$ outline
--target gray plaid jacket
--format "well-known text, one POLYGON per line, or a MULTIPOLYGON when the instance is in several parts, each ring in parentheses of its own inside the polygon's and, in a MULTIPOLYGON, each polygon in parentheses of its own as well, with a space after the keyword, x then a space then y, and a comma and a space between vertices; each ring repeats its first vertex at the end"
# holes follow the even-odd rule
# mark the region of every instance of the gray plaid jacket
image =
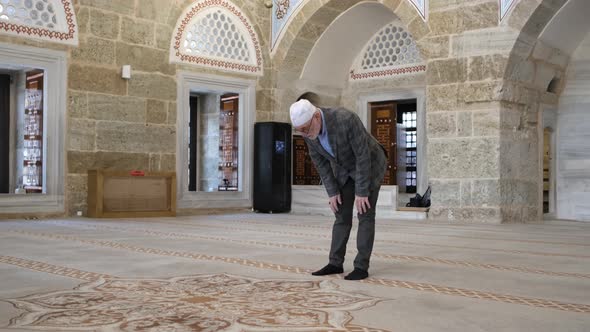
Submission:
POLYGON ((372 135, 366 130, 357 114, 343 108, 332 109, 322 108, 328 135, 329 142, 335 157, 331 156, 322 146, 318 139, 311 140, 304 138, 308 146, 311 158, 320 174, 322 181, 329 196, 334 196, 340 193, 339 188, 345 184, 349 177, 355 181, 355 195, 368 198, 370 191, 378 187, 384 177, 387 165, 387 161, 384 149, 372 135))

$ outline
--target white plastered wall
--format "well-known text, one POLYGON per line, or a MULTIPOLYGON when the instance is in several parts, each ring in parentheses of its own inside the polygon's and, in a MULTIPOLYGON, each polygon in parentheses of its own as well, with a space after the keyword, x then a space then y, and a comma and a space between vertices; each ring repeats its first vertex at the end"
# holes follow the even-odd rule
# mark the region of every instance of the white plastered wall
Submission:
POLYGON ((590 32, 575 51, 572 56, 566 77, 566 84, 559 102, 557 123, 557 218, 590 221, 590 75, 590 32))

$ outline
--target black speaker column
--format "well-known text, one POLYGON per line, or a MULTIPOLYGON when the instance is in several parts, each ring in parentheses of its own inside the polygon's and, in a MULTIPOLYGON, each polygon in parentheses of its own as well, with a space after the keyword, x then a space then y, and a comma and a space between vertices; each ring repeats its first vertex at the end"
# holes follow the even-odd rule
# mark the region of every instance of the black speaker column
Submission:
POLYGON ((280 212, 289 212, 291 207, 291 126, 289 123, 271 122, 260 122, 255 124, 254 137, 254 172, 253 179, 254 183, 253 192, 253 210, 259 212, 271 213, 280 212))

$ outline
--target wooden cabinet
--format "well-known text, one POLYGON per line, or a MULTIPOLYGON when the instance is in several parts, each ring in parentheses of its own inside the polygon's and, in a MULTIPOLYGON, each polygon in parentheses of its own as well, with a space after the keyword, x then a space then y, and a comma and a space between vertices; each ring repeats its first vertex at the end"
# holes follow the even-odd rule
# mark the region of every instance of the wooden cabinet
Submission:
POLYGON ((148 217, 175 216, 176 212, 176 176, 174 172, 115 171, 95 170, 88 170, 88 216, 102 218, 148 217))

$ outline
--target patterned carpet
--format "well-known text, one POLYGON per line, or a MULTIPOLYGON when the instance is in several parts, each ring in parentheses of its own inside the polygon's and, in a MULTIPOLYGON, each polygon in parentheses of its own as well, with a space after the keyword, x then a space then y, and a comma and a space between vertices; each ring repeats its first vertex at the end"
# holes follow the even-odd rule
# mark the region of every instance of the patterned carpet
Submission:
MULTIPOLYGON (((326 264, 331 232, 331 218, 289 215, 240 214, 150 219, 116 219, 11 220, 0 222, 0 327, 6 331, 339 331, 590 331, 590 223, 553 222, 542 225, 456 225, 386 220, 378 220, 375 246, 369 278, 360 282, 343 280, 342 276, 312 277, 310 272, 326 264)), ((349 243, 345 273, 352 269, 355 241, 354 228, 349 243)))
POLYGON ((13 320, 11 326, 24 327, 91 330, 100 327, 118 328, 124 331, 146 331, 163 329, 177 331, 222 331, 230 328, 240 330, 255 330, 259 328, 296 331, 364 331, 368 328, 349 324, 352 318, 349 312, 372 306, 376 303, 376 299, 343 293, 330 281, 305 281, 257 280, 223 274, 159 279, 130 279, 110 278, 84 284, 72 290, 52 292, 8 300, 18 308, 23 309, 28 313, 13 320))

